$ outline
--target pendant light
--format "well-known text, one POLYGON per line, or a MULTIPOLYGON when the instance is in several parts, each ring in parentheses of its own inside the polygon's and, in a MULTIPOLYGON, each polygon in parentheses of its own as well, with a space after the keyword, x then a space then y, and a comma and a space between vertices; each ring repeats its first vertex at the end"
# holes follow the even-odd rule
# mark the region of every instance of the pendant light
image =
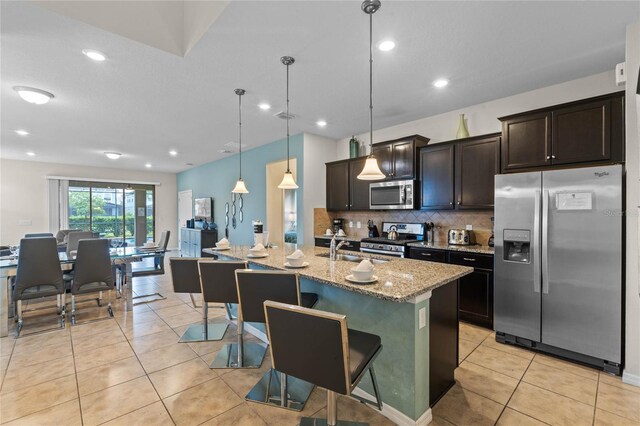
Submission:
POLYGON ((286 112, 287 134, 287 169, 281 182, 278 186, 279 189, 297 189, 298 187, 295 181, 289 165, 290 159, 290 148, 289 121, 290 118, 289 113, 289 66, 295 62, 295 58, 288 56, 281 57, 281 61, 286 67, 286 112))
POLYGON ((374 155, 372 147, 373 137, 373 106, 372 99, 373 85, 372 81, 373 65, 372 53, 373 49, 372 26, 372 18, 374 13, 380 8, 381 4, 380 0, 365 0, 361 6, 362 11, 369 15, 370 23, 369 69, 370 85, 369 89, 370 101, 370 153, 365 162, 365 166, 357 178, 361 180, 380 180, 386 177, 384 173, 380 169, 377 160, 374 155))
POLYGON ((232 189, 232 193, 239 194, 244 194, 249 193, 242 178, 242 145, 241 147, 242 139, 242 103, 241 98, 246 92, 242 89, 235 89, 235 94, 238 95, 239 105, 239 177, 233 190, 232 189))

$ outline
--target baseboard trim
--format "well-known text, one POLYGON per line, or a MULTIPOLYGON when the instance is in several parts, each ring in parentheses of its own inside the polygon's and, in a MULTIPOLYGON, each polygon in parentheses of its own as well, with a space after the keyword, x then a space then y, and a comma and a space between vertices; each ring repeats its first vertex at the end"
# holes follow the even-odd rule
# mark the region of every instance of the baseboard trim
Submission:
POLYGON ((624 383, 635 386, 640 387, 640 375, 636 375, 628 373, 629 372, 624 371, 623 373, 622 380, 624 383))
MULTIPOLYGON (((430 408, 417 420, 413 420, 408 416, 384 402, 381 414, 399 426, 427 426, 432 420, 432 413, 430 408)), ((375 396, 371 395, 357 386, 352 393, 353 394, 370 400, 375 402, 375 396)))

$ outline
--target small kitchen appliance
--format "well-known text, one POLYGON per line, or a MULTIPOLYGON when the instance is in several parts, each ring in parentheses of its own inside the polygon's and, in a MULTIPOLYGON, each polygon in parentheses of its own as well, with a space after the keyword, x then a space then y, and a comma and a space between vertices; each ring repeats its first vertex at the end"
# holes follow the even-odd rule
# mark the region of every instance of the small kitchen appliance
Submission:
POLYGON ((264 228, 263 225, 262 221, 258 220, 255 220, 251 223, 253 224, 254 244, 255 245, 259 243, 262 244, 264 240, 263 239, 264 228))
POLYGON ((402 180, 398 181, 392 181, 371 183, 369 189, 369 202, 371 210, 411 210, 415 209, 414 198, 414 191, 415 181, 411 180, 402 180))
POLYGON ((435 230, 435 224, 432 222, 427 222, 426 224, 425 222, 426 238, 426 244, 428 245, 432 245, 434 244, 435 230))
POLYGON ((372 220, 368 220, 368 231, 369 229, 368 237, 371 238, 376 238, 380 236, 379 232, 377 227, 372 220))
POLYGON ((336 218, 332 220, 332 229, 334 234, 338 234, 341 229, 345 229, 343 228, 344 224, 344 219, 342 218, 336 218))
POLYGON ((448 245, 475 245, 475 236, 472 230, 458 229, 449 229, 448 234, 448 245))
POLYGON ((404 257, 408 252, 408 243, 424 241, 424 223, 400 223, 382 222, 382 237, 362 238, 359 251, 369 253, 374 253, 399 257, 404 257), (394 231, 398 234, 395 240, 389 239, 389 233, 394 231))

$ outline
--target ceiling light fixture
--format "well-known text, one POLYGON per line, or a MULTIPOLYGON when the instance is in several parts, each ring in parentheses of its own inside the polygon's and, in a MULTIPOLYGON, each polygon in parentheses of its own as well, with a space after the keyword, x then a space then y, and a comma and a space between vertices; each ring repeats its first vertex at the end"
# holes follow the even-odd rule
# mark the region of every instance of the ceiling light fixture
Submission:
POLYGON ((317 126, 321 127, 325 127, 327 124, 328 123, 324 120, 320 120, 316 122, 317 126))
POLYGON ((34 156, 36 155, 33 151, 29 151, 25 153, 29 156, 34 156))
POLYGON ((373 42, 372 19, 374 13, 380 8, 381 4, 380 0, 365 0, 361 5, 362 11, 369 15, 370 20, 369 65, 369 74, 370 116, 370 152, 365 162, 363 169, 357 178, 361 180, 380 180, 386 177, 380 169, 377 161, 373 153, 372 145, 373 137, 373 104, 372 100, 373 86, 372 82, 373 66, 372 51, 373 53, 373 42))
POLYGON ((175 157, 176 155, 177 157, 178 153, 176 150, 170 150, 169 153, 170 155, 175 157))
POLYGON ((104 153, 108 158, 112 160, 116 160, 120 158, 122 155, 121 153, 117 152, 104 152, 104 153))
POLYGON ((278 186, 279 189, 296 189, 298 188, 290 168, 290 142, 289 121, 290 117, 289 112, 289 66, 295 62, 295 58, 288 56, 284 56, 279 59, 286 67, 286 129, 287 135, 287 169, 280 184, 278 186))
POLYGON ((25 136, 29 135, 29 132, 25 130, 19 129, 14 131, 16 132, 15 133, 21 136, 25 136))
POLYGON ((265 111, 270 109, 271 107, 271 105, 267 103, 261 103, 257 106, 262 110, 266 110, 265 111))
POLYGON ((55 96, 51 93, 40 89, 30 87, 22 86, 14 86, 13 90, 17 92, 21 98, 27 102, 38 105, 40 105, 48 103, 55 96))
POLYGON ((147 168, 151 168, 152 166, 152 164, 150 163, 146 163, 145 166, 147 168))
POLYGON ((238 95, 239 109, 239 178, 236 183, 235 187, 233 188, 232 193, 241 194, 245 194, 249 192, 242 178, 242 151, 241 147, 242 141, 242 133, 241 129, 242 125, 242 102, 241 97, 247 92, 242 89, 235 89, 235 94, 238 95))
POLYGON ((395 47, 395 42, 390 40, 386 40, 381 42, 378 44, 378 49, 381 51, 386 52, 394 49, 395 47))
POLYGON ((90 49, 84 49, 83 48, 82 53, 89 58, 97 62, 101 62, 106 60, 106 55, 98 51, 90 49))
POLYGON ((442 88, 448 85, 449 83, 450 82, 446 79, 438 79, 433 82, 433 86, 437 88, 442 88))

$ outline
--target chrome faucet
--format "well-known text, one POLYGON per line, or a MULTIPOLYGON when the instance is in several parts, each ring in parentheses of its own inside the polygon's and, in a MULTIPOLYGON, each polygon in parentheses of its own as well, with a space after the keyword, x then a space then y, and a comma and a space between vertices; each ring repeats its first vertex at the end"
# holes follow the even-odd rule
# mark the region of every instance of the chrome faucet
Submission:
POLYGON ((337 260, 337 253, 340 248, 344 245, 348 243, 347 240, 343 240, 338 243, 337 244, 336 235, 334 235, 331 241, 330 248, 330 260, 333 261, 337 260))

